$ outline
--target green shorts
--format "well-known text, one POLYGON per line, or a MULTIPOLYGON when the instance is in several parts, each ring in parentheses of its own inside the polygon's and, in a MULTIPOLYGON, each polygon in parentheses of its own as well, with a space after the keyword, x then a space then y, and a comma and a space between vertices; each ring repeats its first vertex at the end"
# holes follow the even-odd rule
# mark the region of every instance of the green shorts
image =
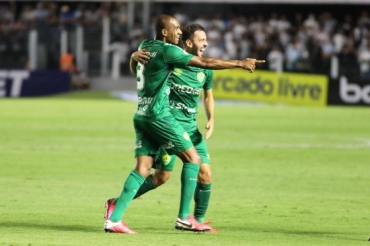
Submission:
MULTIPOLYGON (((202 135, 197 127, 193 125, 194 126, 185 125, 180 122, 187 130, 191 130, 189 132, 190 138, 198 153, 201 158, 202 164, 210 164, 210 157, 206 143, 202 135)), ((160 148, 157 152, 157 153, 155 157, 155 162, 152 168, 158 169, 166 171, 173 171, 173 169, 175 164, 176 156, 174 155, 169 155, 164 149, 160 148)))
POLYGON ((157 155, 158 149, 162 148, 171 155, 179 153, 184 151, 192 147, 193 145, 188 133, 184 129, 176 120, 172 115, 170 115, 160 119, 153 121, 141 121, 134 118, 134 125, 136 136, 135 157, 140 156, 157 155))

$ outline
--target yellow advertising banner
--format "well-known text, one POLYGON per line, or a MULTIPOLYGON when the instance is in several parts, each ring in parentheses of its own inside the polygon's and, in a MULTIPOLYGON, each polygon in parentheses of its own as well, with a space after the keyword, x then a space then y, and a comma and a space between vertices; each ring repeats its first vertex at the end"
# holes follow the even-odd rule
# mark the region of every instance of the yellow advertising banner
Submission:
POLYGON ((283 103, 307 105, 323 106, 327 105, 328 81, 327 76, 321 75, 302 74, 294 73, 279 73, 267 71, 256 71, 253 73, 248 73, 247 71, 238 69, 234 70, 218 70, 214 71, 213 88, 214 99, 241 100, 279 103, 283 103))

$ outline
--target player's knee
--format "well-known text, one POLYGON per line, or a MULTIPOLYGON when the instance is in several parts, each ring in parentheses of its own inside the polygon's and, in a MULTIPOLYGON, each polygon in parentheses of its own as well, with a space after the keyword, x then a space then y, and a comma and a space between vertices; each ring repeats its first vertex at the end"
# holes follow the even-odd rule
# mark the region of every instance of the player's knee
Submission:
POLYGON ((198 174, 198 180, 200 183, 207 184, 211 183, 212 179, 212 173, 210 167, 206 168, 201 168, 204 166, 202 165, 198 174))
POLYGON ((189 156, 189 162, 192 163, 199 164, 201 163, 201 159, 199 155, 196 153, 195 153, 189 156))
POLYGON ((190 148, 190 149, 183 152, 177 153, 177 156, 181 159, 183 163, 188 163, 201 164, 201 159, 199 155, 195 149, 194 147, 190 148))
POLYGON ((170 177, 171 176, 171 172, 167 171, 156 171, 154 175, 153 176, 153 181, 154 183, 157 187, 167 182, 167 181, 170 177))
POLYGON ((157 186, 164 185, 162 184, 166 183, 169 178, 169 175, 168 177, 166 176, 160 176, 157 181, 157 186))
POLYGON ((144 178, 148 177, 148 176, 150 173, 151 169, 151 165, 146 163, 138 163, 135 168, 136 171, 141 174, 144 178))

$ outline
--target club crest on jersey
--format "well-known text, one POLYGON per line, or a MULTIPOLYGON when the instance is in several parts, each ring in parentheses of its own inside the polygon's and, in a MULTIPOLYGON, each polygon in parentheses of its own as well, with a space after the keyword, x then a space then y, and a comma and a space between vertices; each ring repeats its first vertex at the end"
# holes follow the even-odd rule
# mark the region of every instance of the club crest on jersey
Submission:
POLYGON ((182 70, 178 68, 175 68, 173 72, 173 74, 178 75, 176 76, 181 76, 182 72, 182 70))
POLYGON ((197 78, 200 83, 203 82, 204 78, 205 78, 205 74, 203 72, 199 72, 197 75, 197 78))

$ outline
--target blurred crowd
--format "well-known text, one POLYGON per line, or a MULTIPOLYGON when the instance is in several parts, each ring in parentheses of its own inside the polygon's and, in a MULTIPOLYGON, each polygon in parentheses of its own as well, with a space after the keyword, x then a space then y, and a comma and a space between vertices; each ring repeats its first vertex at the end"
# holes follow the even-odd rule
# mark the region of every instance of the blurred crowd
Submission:
POLYGON ((265 69, 282 71, 317 73, 329 74, 332 59, 335 55, 338 59, 341 73, 351 73, 352 77, 357 76, 370 80, 370 20, 368 12, 364 10, 360 15, 354 17, 348 14, 341 20, 335 19, 330 12, 314 13, 308 13, 306 17, 300 13, 296 13, 293 20, 288 20, 286 15, 271 12, 270 16, 266 17, 259 15, 246 16, 230 14, 226 20, 221 14, 216 14, 210 18, 204 15, 199 16, 195 19, 190 19, 181 11, 174 13, 175 17, 184 25, 191 22, 199 23, 207 29, 208 47, 205 52, 206 56, 234 59, 242 59, 246 57, 254 57, 260 59, 266 59, 265 69))
MULTIPOLYGON (((370 19, 368 11, 364 9, 361 13, 351 13, 337 19, 330 12, 304 13, 297 12, 290 19, 284 14, 272 11, 267 15, 254 14, 246 16, 235 13, 229 13, 225 16, 220 13, 202 14, 195 17, 179 8, 172 13, 182 25, 197 22, 207 29, 208 47, 205 52, 206 56, 230 59, 243 59, 247 57, 253 57, 267 61, 261 68, 270 70, 300 72, 329 74, 333 58, 338 58, 340 72, 370 80, 370 19)), ((72 30, 77 24, 90 25, 97 28, 105 16, 111 18, 111 35, 112 45, 107 50, 117 49, 121 54, 123 63, 127 63, 128 58, 132 51, 137 49, 138 44, 143 38, 154 38, 153 27, 155 16, 153 16, 148 30, 142 30, 142 11, 137 9, 136 17, 132 27, 127 29, 127 3, 122 2, 82 3, 76 3, 70 5, 48 1, 42 1, 33 3, 27 2, 20 5, 12 2, 0 5, 0 57, 5 57, 6 52, 13 56, 18 53, 25 54, 24 49, 27 49, 27 36, 25 31, 34 28, 41 30, 39 41, 56 48, 48 55, 53 56, 60 44, 60 29, 72 30)), ((53 66, 52 62, 48 65, 53 66)))
POLYGON ((101 22, 102 17, 109 14, 110 4, 86 3, 75 4, 73 8, 68 5, 50 1, 28 2, 21 2, 10 1, 7 3, 0 3, 0 57, 4 58, 0 60, 0 67, 18 68, 23 66, 27 68, 28 31, 34 29, 38 30, 38 48, 44 51, 40 53, 47 55, 48 68, 56 68, 59 66, 60 50, 60 37, 62 29, 66 30, 73 31, 77 24, 88 25, 93 26, 101 22))

